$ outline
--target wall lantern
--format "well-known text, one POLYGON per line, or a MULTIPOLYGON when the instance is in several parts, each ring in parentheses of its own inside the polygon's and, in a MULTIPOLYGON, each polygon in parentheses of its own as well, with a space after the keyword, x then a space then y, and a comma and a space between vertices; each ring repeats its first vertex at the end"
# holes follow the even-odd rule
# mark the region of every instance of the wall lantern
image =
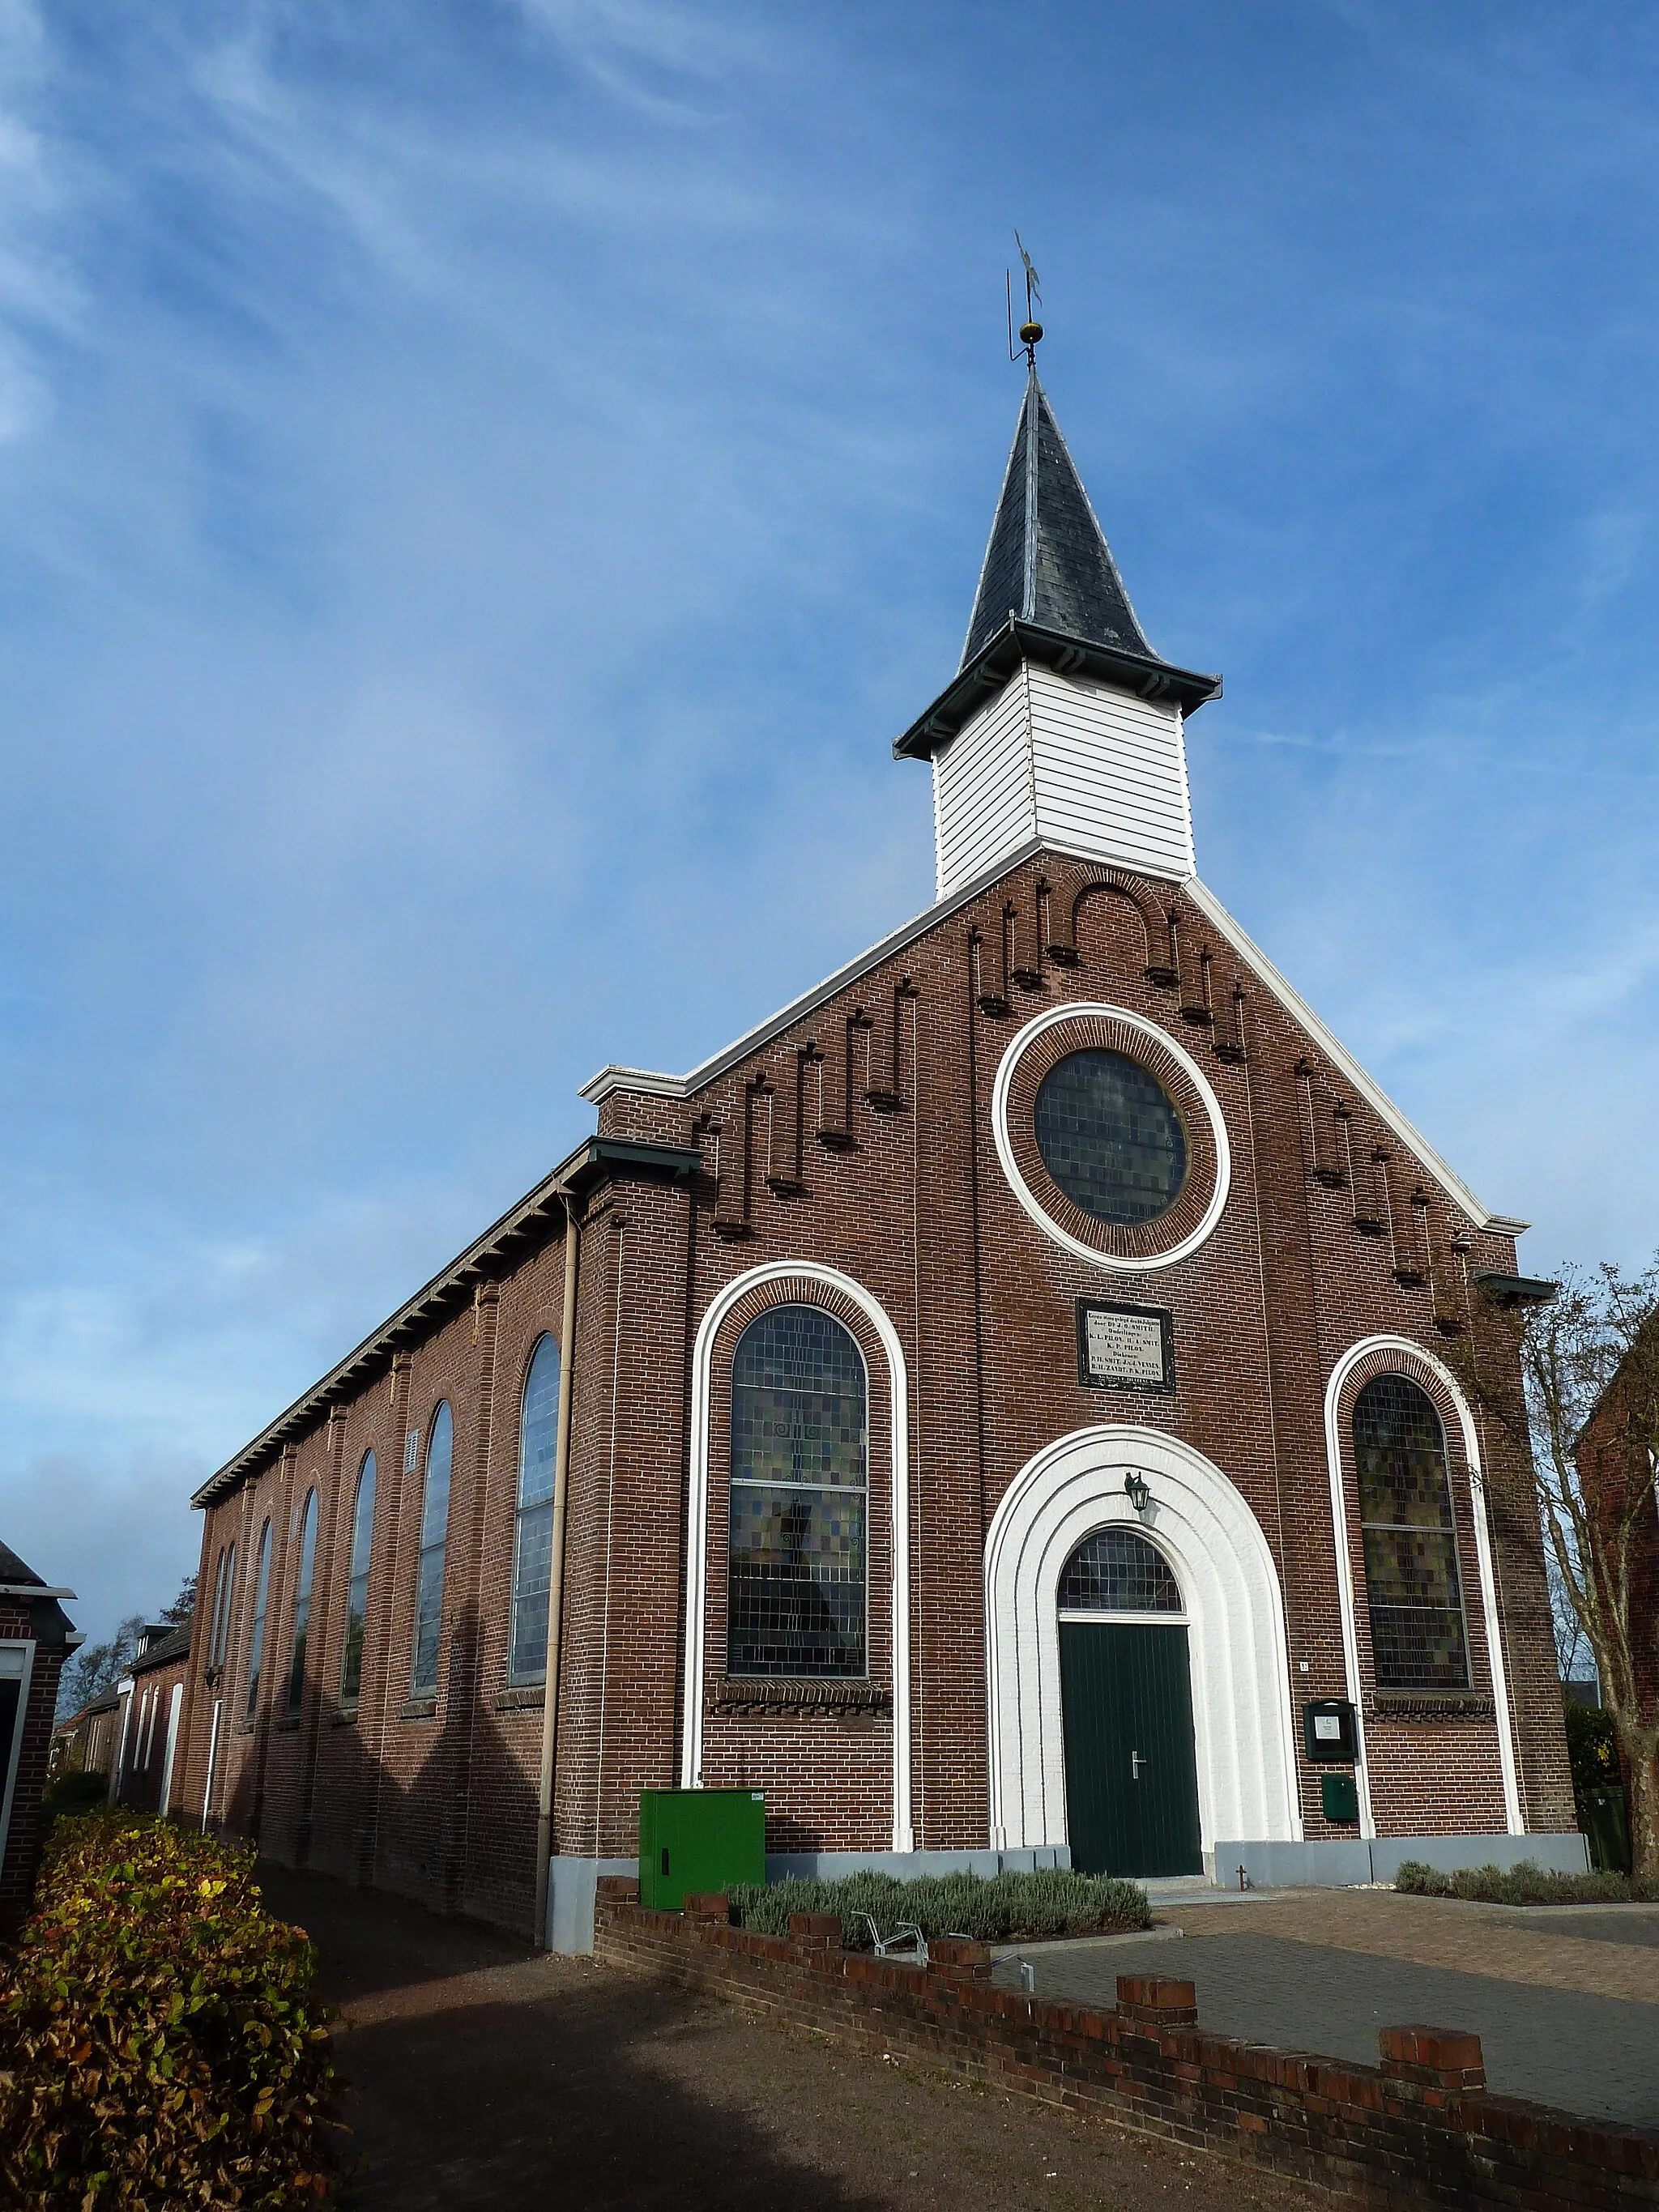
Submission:
POLYGON ((1126 1474, 1123 1488, 1133 1510, 1139 1516, 1144 1516, 1151 1502, 1150 1487, 1143 1474, 1133 1468, 1126 1474))

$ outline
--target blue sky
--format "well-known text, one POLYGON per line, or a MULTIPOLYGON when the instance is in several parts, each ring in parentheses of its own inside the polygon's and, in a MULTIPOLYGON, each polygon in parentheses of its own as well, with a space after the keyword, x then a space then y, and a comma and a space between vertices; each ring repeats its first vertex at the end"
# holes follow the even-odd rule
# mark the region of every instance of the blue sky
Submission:
POLYGON ((1339 0, 773 7, 623 0, 0 2, 0 1534, 82 1599, 87 1630, 166 1601, 197 1553, 189 1489, 557 1158, 591 1124, 574 1087, 605 1060, 685 1067, 929 901, 927 776, 887 746, 953 670, 1019 392, 1003 340, 1002 275, 1018 224, 1044 276, 1044 379, 1154 645, 1227 681, 1190 730, 1199 862, 1207 880, 1490 1205, 1533 1219, 1522 1264, 1645 1255, 1659 1240, 1656 687, 1659 477, 1659 36, 1650 9, 1339 0))

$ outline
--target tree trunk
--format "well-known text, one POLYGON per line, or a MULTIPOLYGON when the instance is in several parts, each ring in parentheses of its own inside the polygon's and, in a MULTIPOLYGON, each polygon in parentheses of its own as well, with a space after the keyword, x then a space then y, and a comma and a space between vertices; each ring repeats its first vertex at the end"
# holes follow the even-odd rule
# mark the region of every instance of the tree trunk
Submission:
POLYGON ((1638 1741, 1621 1742, 1628 1778, 1628 1811, 1633 1876, 1659 1880, 1659 1734, 1644 1729, 1638 1741))

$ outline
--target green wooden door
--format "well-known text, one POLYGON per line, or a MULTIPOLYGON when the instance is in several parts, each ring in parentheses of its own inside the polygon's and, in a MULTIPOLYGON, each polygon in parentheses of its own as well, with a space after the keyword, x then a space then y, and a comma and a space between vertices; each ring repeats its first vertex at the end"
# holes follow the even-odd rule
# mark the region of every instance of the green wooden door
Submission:
POLYGON ((1188 1638, 1185 1626, 1061 1621, 1059 1627, 1069 1833, 1074 1869, 1128 1877, 1193 1874, 1202 1870, 1188 1638))

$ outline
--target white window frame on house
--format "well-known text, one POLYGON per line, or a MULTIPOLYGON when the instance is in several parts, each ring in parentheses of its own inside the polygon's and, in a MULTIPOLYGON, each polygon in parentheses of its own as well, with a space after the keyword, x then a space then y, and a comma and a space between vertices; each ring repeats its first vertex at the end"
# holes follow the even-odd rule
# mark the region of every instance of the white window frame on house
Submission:
POLYGON ((0 1678, 16 1680, 20 1684, 16 1721, 3 1775, 0 1777, 0 1866, 3 1864, 8 1843, 23 1737, 27 1729, 36 1643, 33 1638, 0 1638, 0 1678))

